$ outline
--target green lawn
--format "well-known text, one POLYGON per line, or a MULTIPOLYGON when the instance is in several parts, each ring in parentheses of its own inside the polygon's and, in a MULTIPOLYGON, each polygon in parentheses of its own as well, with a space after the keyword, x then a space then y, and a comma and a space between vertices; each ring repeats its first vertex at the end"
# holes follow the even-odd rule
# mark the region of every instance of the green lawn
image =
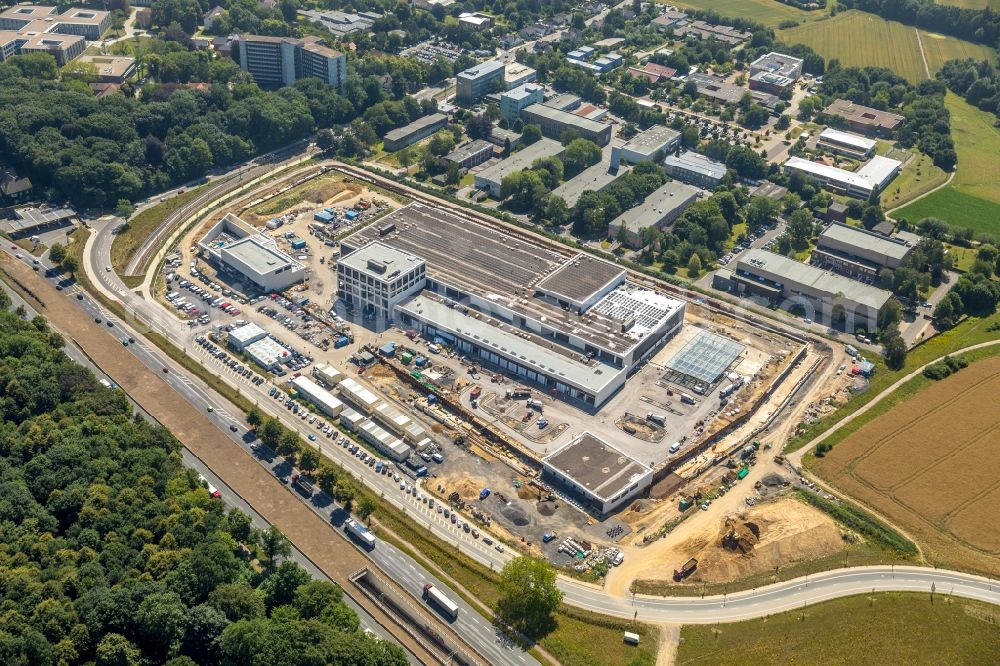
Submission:
POLYGON ((791 44, 802 43, 810 46, 827 59, 838 58, 843 66, 860 66, 871 65, 887 67, 913 82, 928 78, 920 48, 922 42, 928 67, 932 76, 948 59, 968 57, 992 60, 995 52, 990 48, 953 38, 921 31, 919 42, 916 29, 898 22, 888 21, 872 14, 852 10, 824 20, 811 22, 786 30, 777 31, 781 41, 791 44))
POLYGON ((686 626, 682 629, 676 664, 747 664, 762 665, 812 664, 995 664, 1000 650, 1000 609, 992 605, 946 596, 946 590, 939 590, 931 603, 930 594, 888 594, 862 595, 829 601, 765 618, 732 624, 686 626))
POLYGON ((681 9, 697 9, 713 11, 723 16, 744 18, 775 28, 782 22, 790 20, 800 22, 814 21, 827 15, 826 10, 806 11, 772 0, 662 0, 681 9))
POLYGON ((901 172, 882 195, 882 204, 885 209, 889 209, 904 205, 918 196, 944 183, 948 175, 941 169, 933 164, 933 160, 926 154, 915 151, 915 157, 907 163, 901 172))
POLYGON ((995 9, 1000 9, 1000 0, 936 0, 937 5, 938 4, 970 9, 982 9, 988 6, 995 9))
POLYGON ((976 231, 1000 235, 1000 190, 997 186, 997 175, 1000 164, 1000 132, 994 124, 994 116, 973 107, 956 95, 949 93, 944 102, 951 115, 952 132, 958 156, 958 165, 955 177, 949 186, 894 212, 893 217, 916 221, 929 216, 937 217, 956 227, 969 227, 976 231))

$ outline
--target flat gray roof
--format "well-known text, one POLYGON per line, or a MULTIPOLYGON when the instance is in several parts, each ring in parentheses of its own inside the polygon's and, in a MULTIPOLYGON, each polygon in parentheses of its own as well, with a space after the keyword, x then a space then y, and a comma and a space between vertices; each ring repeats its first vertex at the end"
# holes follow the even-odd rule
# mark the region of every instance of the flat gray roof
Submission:
POLYGON ((402 127, 394 129, 386 133, 385 138, 391 141, 403 139, 410 134, 424 129, 430 126, 447 121, 447 115, 440 113, 434 113, 422 117, 402 127))
POLYGON ((301 266, 289 256, 271 247, 266 246, 254 237, 248 237, 231 244, 223 249, 223 253, 229 254, 245 263, 259 274, 263 275, 271 272, 282 265, 301 266))
POLYGON ((13 232, 24 231, 69 219, 77 215, 74 210, 66 208, 49 209, 29 208, 15 209, 16 219, 8 220, 8 224, 13 232))
POLYGON ((604 131, 608 126, 607 124, 576 115, 576 114, 561 110, 543 103, 536 103, 525 108, 522 112, 536 115, 550 120, 555 122, 559 122, 586 131, 597 133, 604 131))
POLYGON ((564 296, 568 299, 577 302, 583 302, 614 280, 623 280, 625 269, 619 266, 585 253, 581 253, 574 259, 548 275, 536 285, 537 288, 552 294, 564 296))
POLYGON ((473 66, 457 74, 457 77, 472 79, 480 78, 491 74, 497 71, 503 72, 506 69, 504 63, 494 60, 490 60, 473 66))
POLYGON ((584 433, 545 458, 544 462, 599 498, 606 500, 629 486, 636 477, 648 473, 649 469, 634 459, 588 432, 584 433))
POLYGON ((628 230, 636 232, 641 229, 658 225, 664 218, 677 211, 682 211, 692 204, 698 195, 699 189, 677 181, 669 181, 646 197, 641 204, 622 213, 611 222, 611 226, 625 226, 628 230))
POLYGON ((483 139, 477 139, 462 145, 444 156, 444 159, 456 162, 460 162, 465 159, 487 149, 492 151, 493 147, 492 143, 483 139))
POLYGON ((691 151, 686 151, 678 156, 672 155, 668 156, 664 161, 664 165, 674 166, 698 173, 707 177, 716 178, 722 178, 726 172, 726 168, 725 164, 713 160, 701 154, 691 151))
POLYGON ((830 239, 902 261, 912 249, 905 241, 888 238, 880 234, 874 233, 867 230, 838 223, 833 223, 824 229, 819 236, 820 244, 825 239, 830 239))
POLYGON ((654 125, 633 137, 623 146, 623 150, 629 150, 640 154, 651 155, 668 143, 680 136, 679 132, 663 125, 654 125))
POLYGON ((890 297, 889 292, 814 266, 808 265, 778 254, 759 249, 751 249, 739 258, 737 268, 752 274, 759 274, 763 271, 780 277, 782 282, 799 284, 830 295, 841 294, 849 301, 880 310, 890 297), (751 260, 763 262, 760 266, 754 265, 751 260))
POLYGON ((402 251, 377 241, 373 241, 340 259, 339 264, 379 278, 384 280, 395 271, 398 270, 400 275, 405 275, 425 261, 419 257, 402 251), (384 270, 379 270, 384 266, 384 270))
POLYGON ((589 365, 561 352, 525 339, 520 335, 462 313, 457 308, 450 308, 424 292, 401 305, 399 309, 419 319, 433 322, 436 327, 469 340, 497 354, 514 360, 524 366, 558 380, 562 380, 597 396, 620 372, 626 371, 596 361, 589 365))
POLYGON ((574 207, 584 191, 601 191, 616 179, 630 171, 632 167, 623 163, 614 171, 610 171, 610 161, 602 161, 591 166, 553 190, 552 194, 559 196, 565 201, 568 207, 574 207))
POLYGON ((564 147, 557 141, 544 138, 522 149, 496 164, 488 167, 477 174, 477 178, 499 183, 508 175, 529 168, 536 159, 554 156, 562 152, 564 147))

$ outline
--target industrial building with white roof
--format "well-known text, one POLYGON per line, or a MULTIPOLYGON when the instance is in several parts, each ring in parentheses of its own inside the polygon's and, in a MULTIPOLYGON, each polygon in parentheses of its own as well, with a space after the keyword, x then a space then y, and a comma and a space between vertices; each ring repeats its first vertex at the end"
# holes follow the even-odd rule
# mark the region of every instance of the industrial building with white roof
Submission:
POLYGON ((869 198, 873 192, 881 192, 898 175, 902 162, 876 155, 855 173, 841 168, 792 156, 784 163, 784 171, 793 173, 797 172, 815 179, 822 185, 834 191, 858 198, 869 198))
POLYGON ((307 271, 303 265, 277 248, 276 242, 230 212, 209 230, 198 243, 202 256, 224 273, 228 273, 251 283, 253 287, 265 292, 281 291, 305 279, 307 271))
MULTIPOLYGON (((443 338, 464 354, 474 356, 552 394, 596 409, 624 384, 626 376, 682 326, 686 303, 627 282, 625 269, 584 253, 570 257, 438 209, 415 203, 391 213, 376 224, 342 240, 343 261, 355 266, 354 255, 366 257, 385 251, 387 256, 399 253, 426 261, 426 278, 413 296, 407 295, 392 307, 388 320, 375 322, 381 326, 392 324, 416 328, 426 336, 443 338)), ((361 296, 350 304, 367 312, 372 308, 361 296)))

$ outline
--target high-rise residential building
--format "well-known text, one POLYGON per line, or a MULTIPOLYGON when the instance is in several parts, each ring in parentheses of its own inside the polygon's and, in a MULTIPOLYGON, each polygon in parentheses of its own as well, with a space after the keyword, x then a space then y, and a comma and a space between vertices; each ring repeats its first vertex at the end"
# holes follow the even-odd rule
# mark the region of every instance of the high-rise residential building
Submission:
POLYGON ((340 89, 347 75, 346 56, 322 44, 318 37, 295 38, 252 35, 244 35, 239 38, 238 56, 241 68, 251 74, 261 87, 278 87, 291 84, 299 78, 314 77, 340 89))

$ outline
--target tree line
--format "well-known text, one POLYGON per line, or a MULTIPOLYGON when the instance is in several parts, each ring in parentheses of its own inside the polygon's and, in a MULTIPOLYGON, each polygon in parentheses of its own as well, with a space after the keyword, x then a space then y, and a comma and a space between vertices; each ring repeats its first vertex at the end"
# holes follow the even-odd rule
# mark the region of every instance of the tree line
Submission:
POLYGON ((254 529, 250 517, 213 498, 195 472, 181 466, 180 446, 169 432, 138 417, 123 392, 102 387, 88 370, 74 363, 61 349, 63 341, 40 317, 28 320, 8 310, 10 299, 0 291, 0 411, 0 600, 5 612, 0 629, 0 664, 115 666, 326 663, 401 666, 408 662, 400 647, 368 637, 337 586, 313 579, 289 558, 290 544, 277 529, 254 529))

